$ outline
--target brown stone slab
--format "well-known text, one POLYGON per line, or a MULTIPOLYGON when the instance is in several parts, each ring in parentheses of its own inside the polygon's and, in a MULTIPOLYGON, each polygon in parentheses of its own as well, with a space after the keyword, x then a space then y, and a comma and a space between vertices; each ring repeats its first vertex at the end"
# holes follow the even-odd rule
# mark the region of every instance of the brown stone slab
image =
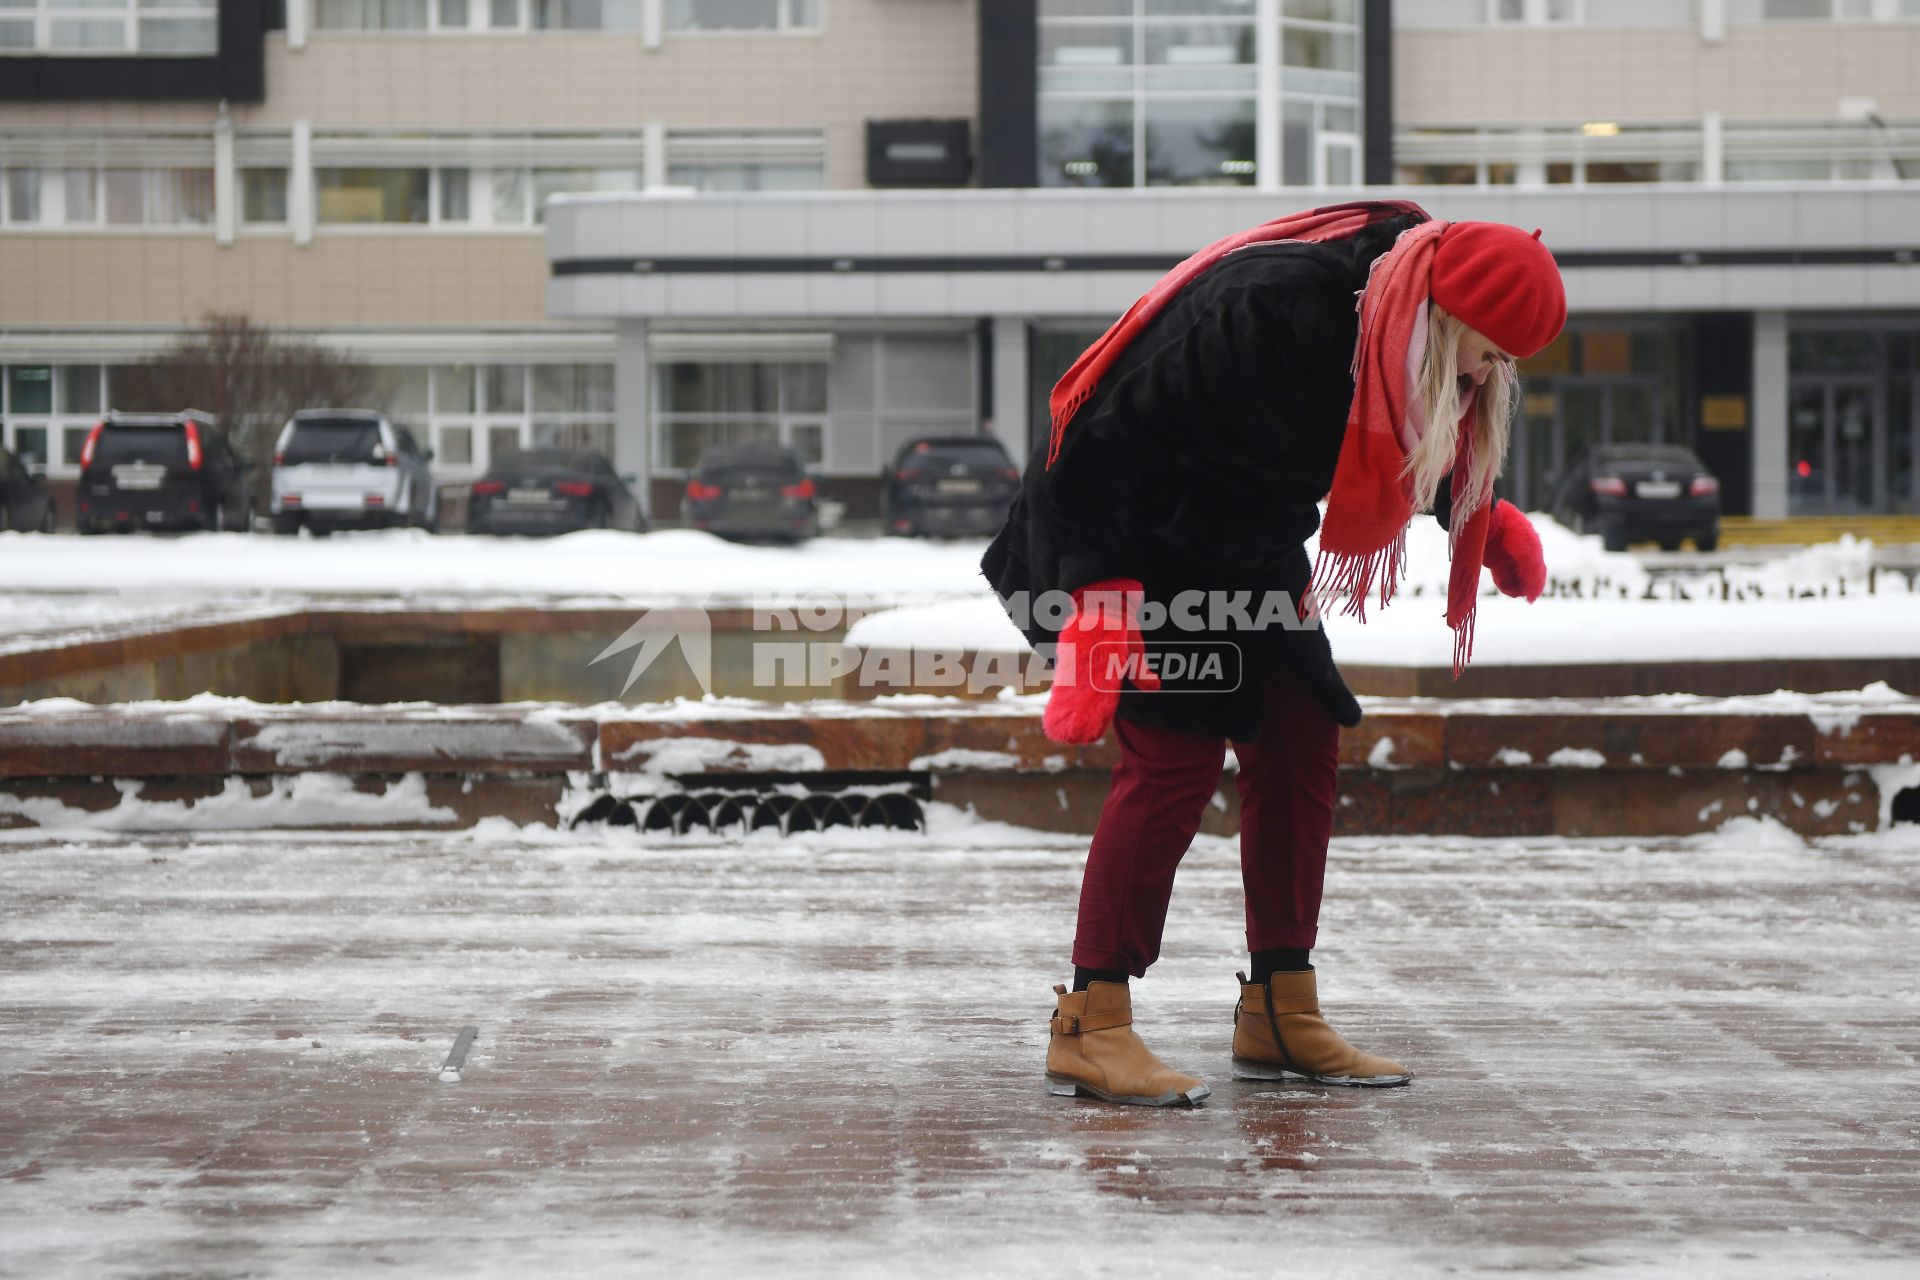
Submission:
POLYGON ((1920 712, 1865 713, 1856 720, 1831 724, 1826 731, 1817 733, 1813 753, 1815 763, 1821 765, 1859 766, 1896 762, 1904 757, 1920 761, 1920 712))
POLYGON ((833 770, 903 770, 923 751, 927 726, 919 716, 879 716, 719 718, 708 721, 653 720, 607 721, 599 727, 599 766, 612 771, 639 771, 658 766, 652 762, 671 756, 664 770, 671 773, 833 770))
POLYGON ((0 654, 0 688, 26 685, 88 671, 254 644, 308 631, 310 617, 303 609, 264 617, 250 617, 177 626, 165 626, 61 644, 56 636, 45 646, 0 654))
POLYGON ((121 714, 89 711, 76 713, 0 716, 0 777, 75 777, 108 775, 180 775, 229 773, 229 724, 224 717, 195 714, 121 714))
POLYGON ((582 771, 592 768, 596 725, 592 720, 515 716, 384 716, 347 714, 238 719, 233 725, 232 768, 241 773, 283 773, 313 771, 360 773, 478 773, 582 771))
POLYGON ((1087 744, 1061 744, 1046 737, 1040 716, 1028 713, 930 717, 926 723, 926 755, 933 756, 946 751, 996 753, 1013 757, 1011 768, 1024 771, 1056 772, 1064 770, 1109 769, 1118 755, 1111 731, 1098 742, 1087 744))
POLYGON ((1390 767, 1439 767, 1446 762, 1446 719, 1437 712, 1396 711, 1368 712, 1358 727, 1342 730, 1340 737, 1340 763, 1344 766, 1367 766, 1379 752, 1382 763, 1390 767))
POLYGON ((1714 768, 1736 750, 1744 756, 1743 766, 1808 766, 1812 761, 1817 737, 1812 722, 1804 714, 1663 714, 1601 707, 1579 712, 1509 713, 1455 712, 1446 718, 1446 755, 1449 762, 1461 768, 1552 768, 1551 757, 1561 750, 1601 753, 1604 768, 1714 768), (1524 753, 1528 760, 1501 756, 1502 751, 1524 753))
POLYGON ((1402 771, 1341 770, 1333 819, 1335 835, 1459 835, 1512 837, 1554 834, 1554 792, 1552 775, 1544 772, 1437 769, 1411 769, 1402 771))

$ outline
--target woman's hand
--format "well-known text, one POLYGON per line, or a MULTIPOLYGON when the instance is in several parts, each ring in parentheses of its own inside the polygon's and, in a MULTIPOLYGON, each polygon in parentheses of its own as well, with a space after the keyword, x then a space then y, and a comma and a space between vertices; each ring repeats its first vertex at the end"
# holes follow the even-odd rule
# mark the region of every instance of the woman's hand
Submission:
POLYGON ((1506 500, 1497 500, 1491 516, 1484 563, 1492 573, 1496 587, 1507 596, 1524 596, 1530 603, 1538 598, 1544 588, 1546 575, 1542 545, 1538 534, 1526 516, 1506 500))
POLYGON ((1043 718, 1043 730, 1051 740, 1072 744, 1092 744, 1105 735, 1117 708, 1123 679, 1146 691, 1160 688, 1159 677, 1147 668, 1145 648, 1136 623, 1143 590, 1139 580, 1109 579, 1087 585, 1071 593, 1075 611, 1059 635, 1054 666, 1054 679, 1043 718))

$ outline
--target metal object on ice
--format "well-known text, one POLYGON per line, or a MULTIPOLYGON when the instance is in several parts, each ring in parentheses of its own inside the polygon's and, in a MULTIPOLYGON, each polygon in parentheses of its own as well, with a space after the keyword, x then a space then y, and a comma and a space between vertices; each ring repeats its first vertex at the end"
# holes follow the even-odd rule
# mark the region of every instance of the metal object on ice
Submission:
POLYGON ((460 1030, 438 1076, 439 1081, 445 1083, 459 1083, 462 1079, 462 1070, 467 1052, 477 1036, 477 1026, 468 1025, 460 1030))

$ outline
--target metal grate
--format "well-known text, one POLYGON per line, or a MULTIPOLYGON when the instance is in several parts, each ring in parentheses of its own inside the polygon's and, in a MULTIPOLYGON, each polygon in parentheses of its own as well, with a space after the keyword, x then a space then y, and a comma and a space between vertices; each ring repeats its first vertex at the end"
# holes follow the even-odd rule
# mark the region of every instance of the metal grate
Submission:
POLYGON ((926 823, 923 801, 930 797, 930 780, 926 774, 770 774, 684 775, 671 779, 678 789, 653 794, 622 797, 606 791, 593 799, 572 819, 570 826, 597 825, 671 834, 738 834, 771 829, 785 834, 842 827, 924 831, 926 823))

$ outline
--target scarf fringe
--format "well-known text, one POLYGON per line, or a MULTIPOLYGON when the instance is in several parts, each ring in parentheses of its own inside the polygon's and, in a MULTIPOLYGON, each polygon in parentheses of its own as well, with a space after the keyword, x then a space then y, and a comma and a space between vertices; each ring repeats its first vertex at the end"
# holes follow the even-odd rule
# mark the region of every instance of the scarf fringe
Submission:
POLYGON ((1380 605, 1383 609, 1391 602, 1405 568, 1406 552, 1406 531, 1405 526, 1384 546, 1363 554, 1341 553, 1321 547, 1311 579, 1310 594, 1317 596, 1324 591, 1346 598, 1338 611, 1352 616, 1365 623, 1367 599, 1378 582, 1380 605))
POLYGON ((1455 629, 1455 639, 1453 657, 1453 678, 1457 680, 1471 660, 1477 612, 1477 604, 1465 617, 1455 629))

